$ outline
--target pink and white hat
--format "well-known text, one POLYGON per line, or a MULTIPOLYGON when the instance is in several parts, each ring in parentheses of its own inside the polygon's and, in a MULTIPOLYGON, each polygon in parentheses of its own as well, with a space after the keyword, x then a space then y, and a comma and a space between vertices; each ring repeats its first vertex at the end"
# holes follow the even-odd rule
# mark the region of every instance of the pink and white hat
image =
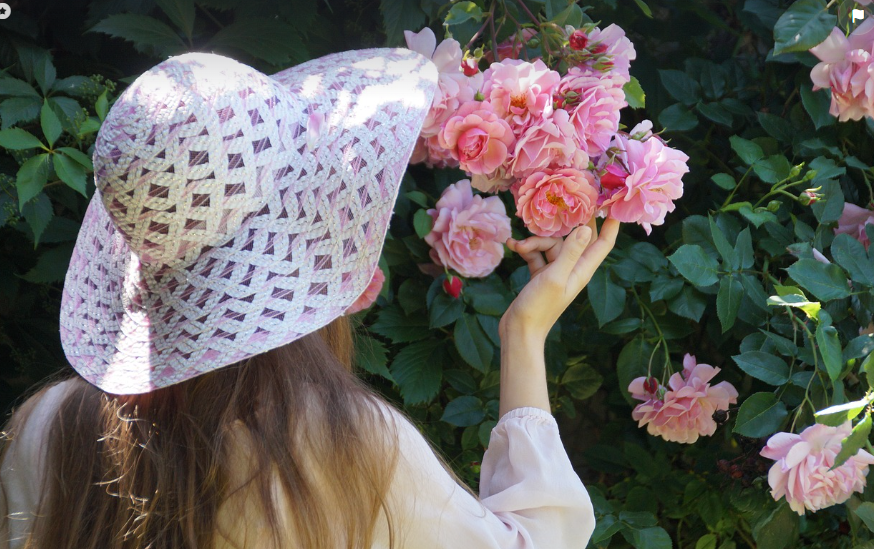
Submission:
POLYGON ((93 157, 97 190, 85 215, 66 278, 60 318, 62 344, 70 363, 87 381, 113 394, 137 394, 165 387, 284 345, 324 326, 342 314, 366 288, 377 265, 401 179, 436 89, 437 72, 431 61, 408 49, 376 49, 333 54, 268 76, 229 58, 196 52, 169 59, 140 76, 115 102, 98 134, 93 157))

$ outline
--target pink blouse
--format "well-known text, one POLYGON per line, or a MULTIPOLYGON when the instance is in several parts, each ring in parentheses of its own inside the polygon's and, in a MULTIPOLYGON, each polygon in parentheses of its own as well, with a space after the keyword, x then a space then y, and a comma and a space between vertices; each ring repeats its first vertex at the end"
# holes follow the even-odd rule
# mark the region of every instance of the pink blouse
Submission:
MULTIPOLYGON (((473 548, 530 549, 556 549, 585 547, 595 527, 593 508, 586 490, 571 465, 560 439, 555 419, 547 412, 534 408, 521 408, 506 413, 492 431, 489 446, 482 460, 479 500, 462 488, 445 470, 419 431, 399 413, 392 409, 399 432, 400 457, 388 496, 397 547, 408 549, 473 548)), ((0 493, 0 512, 9 515, 8 531, 0 531, 0 549, 16 549, 22 546, 39 501, 44 446, 42 439, 58 404, 64 396, 65 382, 45 392, 18 437, 12 443, 0 468, 0 479, 4 493, 0 493)), ((385 521, 377 521, 374 548, 387 548, 389 537, 385 521)), ((236 515, 233 523, 240 524, 240 516, 236 515)))

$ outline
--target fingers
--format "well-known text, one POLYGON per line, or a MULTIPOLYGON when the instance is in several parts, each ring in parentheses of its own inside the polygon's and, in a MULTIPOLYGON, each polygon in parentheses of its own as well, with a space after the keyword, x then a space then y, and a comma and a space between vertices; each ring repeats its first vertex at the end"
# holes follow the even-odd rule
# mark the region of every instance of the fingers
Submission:
POLYGON ((526 262, 532 275, 536 274, 550 262, 554 261, 559 255, 562 247, 562 239, 545 237, 533 236, 521 241, 510 239, 507 242, 508 247, 513 251, 519 254, 526 262), (545 261, 542 252, 546 253, 546 259, 545 261))
POLYGON ((586 249, 592 239, 593 232, 589 226, 580 226, 573 230, 566 239, 562 247, 561 252, 553 263, 553 268, 557 273, 560 278, 565 279, 570 275, 578 261, 586 249))
POLYGON ((603 223, 598 238, 593 241, 577 261, 568 280, 568 286, 578 292, 588 283, 595 271, 607 256, 614 246, 618 233, 620 222, 609 217, 603 223))

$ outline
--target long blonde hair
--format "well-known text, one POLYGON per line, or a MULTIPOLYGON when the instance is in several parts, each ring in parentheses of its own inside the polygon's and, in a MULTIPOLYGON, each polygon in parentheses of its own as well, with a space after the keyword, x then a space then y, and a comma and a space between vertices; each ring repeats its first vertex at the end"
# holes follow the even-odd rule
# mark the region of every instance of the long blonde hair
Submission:
MULTIPOLYGON (((351 373, 352 337, 348 320, 342 318, 324 329, 283 347, 173 386, 140 395, 112 396, 78 379, 50 425, 42 500, 26 548, 66 549, 188 549, 212 547, 216 543, 219 508, 239 494, 247 493, 247 505, 254 499, 275 547, 286 546, 289 530, 300 548, 370 548, 378 518, 390 521, 385 499, 397 460, 397 435, 391 422, 380 410, 376 397, 351 373), (245 433, 247 468, 245 482, 233 482, 228 468, 240 432, 245 433), (277 487, 293 513, 281 513, 277 499, 277 487)), ((10 424, 7 435, 14 438, 16 429, 27 421, 18 413, 10 424)))

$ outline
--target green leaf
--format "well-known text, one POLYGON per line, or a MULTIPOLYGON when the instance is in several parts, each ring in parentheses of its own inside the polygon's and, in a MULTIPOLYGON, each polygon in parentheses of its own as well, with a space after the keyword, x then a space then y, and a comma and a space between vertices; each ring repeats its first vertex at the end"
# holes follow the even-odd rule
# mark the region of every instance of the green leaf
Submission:
POLYGON ((687 131, 692 129, 698 125, 698 119, 688 108, 680 103, 665 108, 658 116, 659 123, 668 131, 687 131))
POLYGON ((428 208, 428 200, 427 196, 423 193, 419 191, 409 191, 404 194, 405 197, 423 208, 428 208))
POLYGON ((764 157, 764 153, 759 145, 754 142, 735 135, 729 138, 731 147, 744 163, 748 165, 752 165, 756 162, 764 157))
POLYGON ((494 352, 494 348, 474 315, 465 313, 455 322, 454 337, 456 348, 463 359, 469 364, 481 372, 486 373, 491 363, 494 352))
POLYGON ((850 458, 856 455, 860 449, 865 448, 867 442, 872 428, 872 418, 871 414, 866 414, 862 421, 854 426, 851 434, 846 438, 842 440, 842 446, 830 470, 832 470, 842 465, 850 458))
POLYGON ((772 434, 777 431, 781 424, 788 414, 784 403, 778 400, 774 394, 769 392, 760 392, 752 395, 746 399, 740 407, 733 432, 752 438, 761 438, 772 434))
POLYGON ((483 14, 482 9, 472 1, 461 1, 452 5, 445 18, 444 24, 449 26, 460 24, 472 19, 478 22, 482 20, 483 14))
POLYGON ((583 12, 579 5, 575 3, 570 3, 565 9, 561 11, 553 18, 553 22, 557 25, 561 27, 569 25, 575 28, 579 28, 582 24, 583 20, 583 12))
POLYGON ((651 19, 653 18, 653 14, 651 10, 647 4, 642 0, 635 0, 635 2, 645 16, 651 19))
POLYGON ((436 295, 429 309, 430 328, 434 329, 442 327, 452 323, 460 318, 464 310, 464 302, 460 299, 454 298, 444 293, 436 295))
POLYGON ((465 300, 479 313, 495 316, 500 316, 506 311, 510 304, 510 297, 498 291, 503 287, 488 282, 469 280, 464 294, 465 300))
POLYGON ((870 401, 867 398, 859 400, 829 407, 814 414, 817 422, 826 425, 837 427, 848 421, 852 420, 862 412, 870 401))
POLYGON ((626 292, 622 287, 612 281, 606 266, 596 270, 587 286, 588 298, 599 325, 601 327, 618 317, 624 309, 625 305, 626 292))
MULTIPOLYGON (((648 368, 654 348, 642 335, 638 335, 626 344, 620 352, 616 364, 619 386, 623 395, 629 403, 634 402, 627 390, 628 386, 635 378, 648 375, 648 368)), ((661 371, 659 360, 654 358, 652 375, 657 375, 661 371)))
POLYGON ((78 192, 87 198, 86 187, 86 173, 82 166, 65 155, 56 153, 52 155, 55 171, 60 179, 70 187, 78 192))
POLYGON ((85 88, 92 82, 90 78, 78 75, 68 77, 57 80, 56 81, 52 88, 52 91, 74 96, 81 97, 85 94, 85 88))
POLYGON ((786 306, 798 308, 805 312, 810 319, 818 319, 821 306, 820 302, 810 302, 804 296, 796 294, 790 294, 782 296, 772 296, 768 298, 767 304, 771 306, 786 306))
POLYGON ((836 118, 829 113, 831 100, 828 90, 819 90, 814 92, 811 86, 802 84, 800 87, 800 92, 804 108, 810 116, 817 130, 823 127, 832 125, 836 122, 836 118))
POLYGON ((34 63, 33 72, 34 77, 37 81, 37 83, 44 94, 48 94, 54 84, 56 77, 56 70, 52 62, 50 54, 46 51, 42 51, 36 58, 34 63))
POLYGON ((774 56, 789 52, 804 52, 819 44, 825 40, 837 23, 837 17, 829 12, 825 0, 798 0, 792 3, 778 20, 774 28, 774 56))
POLYGON ((637 78, 632 76, 630 81, 623 86, 626 101, 631 108, 637 109, 645 107, 645 100, 646 96, 637 78))
POLYGON ((695 549, 716 549, 717 545, 717 537, 713 534, 706 534, 697 540, 695 547, 695 549))
POLYGON ((784 549, 795 547, 793 541, 797 536, 798 530, 799 516, 784 502, 770 513, 764 512, 761 519, 756 523, 751 532, 756 542, 756 549, 784 549))
POLYGON ((862 358, 874 350, 874 334, 863 334, 851 340, 843 350, 843 358, 844 362, 854 359, 862 358))
POLYGON ((722 231, 709 215, 708 218, 711 234, 714 244, 723 260, 724 266, 731 270, 736 269, 738 264, 738 259, 733 247, 729 243, 722 231))
POLYGON ((51 202, 45 194, 41 193, 33 200, 28 201, 21 209, 22 214, 31 229, 33 233, 35 246, 37 245, 43 232, 46 228, 51 220, 54 214, 51 202))
POLYGON ((426 15, 420 6, 420 2, 415 0, 380 0, 380 10, 383 16, 383 21, 387 39, 386 44, 390 46, 398 46, 404 44, 403 30, 413 30, 421 28, 426 22, 426 15))
POLYGON ((831 251, 835 261, 850 274, 851 279, 856 282, 870 286, 874 286, 874 255, 867 257, 865 250, 861 242, 847 234, 843 233, 836 236, 831 245, 831 251))
POLYGON ((700 86, 698 82, 693 79, 684 72, 677 70, 658 70, 662 84, 672 97, 687 105, 692 105, 696 103, 700 96, 700 86))
POLYGON ((380 310, 377 314, 377 319, 371 327, 372 331, 389 339, 394 343, 406 343, 427 338, 430 334, 426 319, 421 315, 406 316, 399 306, 393 305, 380 310))
POLYGON ((633 530, 631 535, 635 549, 672 549, 673 545, 669 534, 663 528, 656 526, 651 527, 638 530, 633 530))
POLYGON ((785 362, 780 358, 771 354, 760 351, 750 351, 732 357, 733 359, 742 370, 753 377, 772 385, 779 386, 788 382, 789 378, 789 369, 785 362))
POLYGON ((732 276, 721 278, 717 298, 717 312, 722 328, 723 334, 727 331, 734 325, 743 295, 743 287, 740 280, 732 276))
POLYGON ((47 181, 49 170, 49 154, 43 153, 34 156, 27 160, 20 168, 17 173, 17 180, 16 184, 19 200, 19 209, 23 211, 25 205, 33 198, 41 193, 47 181))
POLYGON ((730 175, 723 173, 718 173, 711 176, 711 180, 718 186, 726 190, 732 190, 737 184, 734 178, 730 175))
POLYGON ((715 259, 706 254, 700 246, 693 244, 685 244, 679 247, 675 253, 668 257, 669 261, 675 266, 682 276, 697 286, 702 287, 709 286, 717 282, 718 265, 715 259))
POLYGON ((442 415, 441 420, 455 426, 462 427, 477 425, 485 418, 485 413, 482 402, 479 398, 472 396, 461 396, 454 399, 447 404, 442 415))
POLYGON ((436 396, 440 388, 442 377, 442 361, 438 353, 444 343, 436 340, 428 340, 413 343, 402 348, 395 357, 390 367, 391 374, 399 386, 405 405, 412 405, 428 402, 436 396))
POLYGON ((752 245, 751 234, 748 227, 739 233, 739 234, 735 242, 734 252, 738 262, 738 267, 742 269, 748 269, 752 267, 754 263, 754 253, 752 245))
POLYGON ((773 114, 762 112, 757 112, 757 117, 758 121, 764 130, 771 136, 781 142, 791 144, 797 132, 787 120, 779 116, 773 114))
POLYGON ((730 128, 732 124, 733 118, 731 112, 726 109, 720 102, 711 102, 709 103, 698 103, 697 108, 699 112, 707 118, 717 123, 730 128))
POLYGON ((754 210, 749 203, 741 203, 738 208, 737 211, 757 228, 768 222, 776 222, 777 218, 775 214, 767 210, 763 207, 759 207, 754 210))
POLYGON ((358 365, 367 372, 371 374, 378 375, 393 382, 395 382, 387 366, 387 358, 388 352, 384 344, 373 338, 360 336, 355 338, 355 358, 358 365))
POLYGON ((186 36, 190 38, 192 34, 195 17, 195 7, 194 0, 157 0, 158 5, 170 19, 170 20, 182 30, 186 36))
POLYGON ((78 163, 88 171, 93 172, 94 168, 91 160, 88 156, 77 149, 69 147, 58 147, 55 152, 60 152, 68 156, 78 163))
MULTIPOLYGON (((186 45, 172 28, 157 19, 144 15, 126 13, 111 15, 103 19, 87 32, 98 32, 129 41, 140 47, 144 45, 156 47, 160 51, 166 53, 182 51, 186 49, 186 45)), ((220 34, 233 24, 218 32, 220 34)))
MULTIPOLYGON (((638 329, 643 325, 643 323, 640 318, 625 318, 606 324, 601 330, 601 332, 615 335, 619 335, 629 333, 638 329)), ((682 281, 680 281, 680 285, 682 286, 682 281)))
POLYGON ((39 257, 35 266, 21 277, 32 283, 51 283, 63 281, 68 267, 73 250, 74 244, 69 242, 43 252, 39 257))
POLYGON ((429 215, 425 209, 420 209, 415 214, 413 218, 413 223, 416 233, 419 237, 424 239, 426 235, 430 233, 433 227, 433 218, 429 215))
POLYGON ((29 84, 19 79, 8 77, 0 77, 0 95, 4 96, 21 97, 27 97, 42 98, 41 94, 29 84))
POLYGON ((95 105, 95 110, 101 122, 105 119, 108 112, 108 105, 107 92, 105 89, 97 99, 95 105))
POLYGON ((756 163, 753 169, 762 181, 773 184, 788 177, 792 167, 787 158, 782 155, 773 155, 756 163))
POLYGON ((872 352, 863 362, 858 370, 865 373, 869 387, 870 388, 874 387, 874 352, 872 352))
POLYGON ((669 299, 677 295, 682 290, 684 283, 683 279, 671 277, 666 275, 660 274, 651 283, 649 292, 650 300, 654 302, 665 299, 669 299))
POLYGON ((822 355, 829 378, 835 382, 840 376, 843 365, 843 361, 841 351, 841 346, 837 331, 833 326, 827 326, 821 323, 817 326, 815 337, 817 344, 822 355))
POLYGON ((601 386, 603 382, 603 376, 591 367, 581 362, 570 367, 565 373, 562 378, 562 386, 566 388, 574 399, 580 400, 584 400, 594 395, 601 386))
POLYGON ((693 287, 685 286, 679 294, 673 298, 669 300, 668 305, 669 310, 680 316, 687 318, 695 322, 699 321, 705 309, 707 302, 703 295, 693 287))
MULTIPOLYGON (((307 60, 309 56, 300 36, 300 32, 290 25, 278 20, 265 17, 249 17, 236 21, 220 30, 215 34, 210 42, 210 46, 222 46, 241 50, 257 58, 262 59, 274 65, 284 65, 290 63, 299 63, 307 60)), ((397 5, 406 3, 398 0, 397 5)))
POLYGON ((27 97, 13 97, 0 102, 0 120, 2 120, 2 129, 6 130, 18 124, 30 122, 36 119, 39 115, 42 103, 39 98, 27 97))
POLYGON ((786 270, 792 279, 811 292, 821 301, 825 301, 847 297, 850 292, 848 284, 843 272, 838 266, 831 264, 824 264, 814 259, 800 259, 786 270))
POLYGON ((869 531, 874 532, 874 503, 868 502, 863 502, 852 511, 864 522, 869 531))
POLYGON ((42 142, 36 137, 30 133, 20 128, 13 128, 0 131, 0 146, 10 150, 23 150, 43 147, 42 142))

